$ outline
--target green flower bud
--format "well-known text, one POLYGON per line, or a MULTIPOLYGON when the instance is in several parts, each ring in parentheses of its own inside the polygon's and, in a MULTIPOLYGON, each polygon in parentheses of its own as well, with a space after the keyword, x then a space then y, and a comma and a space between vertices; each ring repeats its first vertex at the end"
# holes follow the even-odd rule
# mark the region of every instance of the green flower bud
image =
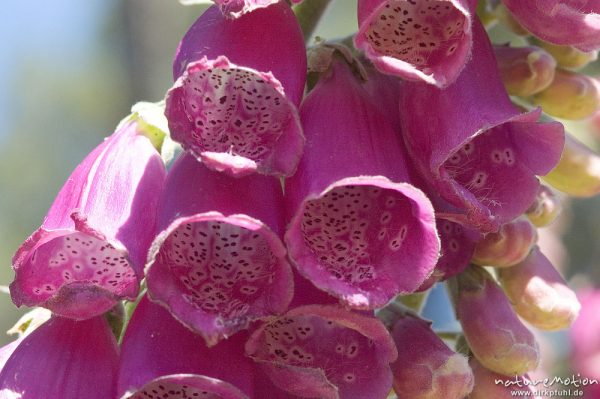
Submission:
POLYGON ((548 183, 555 188, 571 196, 580 197, 589 197, 600 193, 600 155, 593 151, 570 135, 565 133, 565 146, 560 160, 557 166, 543 178, 548 183))
POLYGON ((538 39, 534 39, 534 43, 538 46, 541 47, 553 56, 560 67, 568 69, 579 69, 584 67, 598 58, 598 51, 596 50, 585 52, 574 47, 552 44, 538 39))
POLYGON ((562 204, 554 192, 546 186, 540 185, 538 192, 534 201, 526 213, 527 218, 537 227, 543 227, 552 223, 560 213, 562 209, 562 204))
POLYGON ((574 120, 586 118, 594 114, 600 105, 600 85, 597 80, 589 76, 559 69, 555 73, 555 77, 552 83, 544 90, 538 93, 532 97, 532 102, 537 105, 542 107, 544 111, 550 115, 560 118, 574 120))

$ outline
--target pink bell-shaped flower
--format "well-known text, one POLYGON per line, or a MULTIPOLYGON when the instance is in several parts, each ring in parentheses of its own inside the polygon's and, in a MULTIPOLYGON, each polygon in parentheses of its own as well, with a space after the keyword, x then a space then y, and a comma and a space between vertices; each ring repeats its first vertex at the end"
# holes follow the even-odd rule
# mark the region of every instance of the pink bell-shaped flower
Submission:
POLYGON ((289 224, 286 234, 286 242, 291 259, 300 273, 319 288, 339 298, 349 306, 362 309, 372 309, 384 305, 399 293, 414 292, 431 273, 438 257, 439 245, 431 203, 421 191, 408 183, 408 176, 404 169, 400 139, 393 127, 369 99, 369 95, 345 63, 337 59, 305 100, 301 109, 301 116, 307 138, 307 147, 296 174, 285 182, 286 201, 289 224))
POLYGON ((158 226, 161 232, 152 245, 147 270, 147 282, 150 298, 168 308, 177 319, 204 337, 209 345, 248 327, 248 322, 285 311, 293 296, 293 275, 286 257, 286 251, 280 238, 283 232, 284 218, 281 185, 277 179, 256 174, 240 178, 236 178, 210 170, 188 153, 184 153, 172 166, 167 177, 164 193, 159 206, 158 226))
POLYGON ((172 138, 180 143, 210 168, 238 176, 246 175, 255 172, 280 176, 293 175, 302 152, 304 140, 297 112, 304 90, 306 75, 306 54, 301 30, 293 13, 285 1, 267 7, 257 9, 235 19, 226 19, 217 6, 210 7, 192 26, 181 41, 174 60, 173 69, 176 82, 167 95, 165 112, 172 138))
POLYGON ((99 315, 111 308, 120 299, 136 299, 147 252, 155 232, 155 215, 159 196, 163 188, 166 173, 162 160, 148 138, 143 135, 141 124, 134 119, 122 123, 114 134, 93 150, 73 172, 55 199, 41 227, 22 244, 13 258, 13 266, 16 276, 10 287, 12 299, 17 306, 43 306, 64 317, 83 319, 99 315))

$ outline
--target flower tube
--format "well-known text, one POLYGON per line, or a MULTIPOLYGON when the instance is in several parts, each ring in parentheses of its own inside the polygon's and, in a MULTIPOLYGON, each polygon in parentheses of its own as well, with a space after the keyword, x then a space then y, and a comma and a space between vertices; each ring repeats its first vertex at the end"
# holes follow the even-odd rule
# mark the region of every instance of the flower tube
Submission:
MULTIPOLYGON (((30 334, 14 342, 9 348, 12 352, 6 360, 4 366, 0 368, 0 398, 41 399, 77 399, 85 397, 91 399, 114 398, 118 365, 118 350, 116 341, 108 324, 103 317, 97 317, 82 321, 78 321, 60 317, 53 317, 30 334)), ((0 359, 4 354, 5 348, 0 349, 0 359)))
POLYGON ((462 399, 470 393, 473 387, 473 374, 464 355, 452 351, 431 329, 430 322, 408 315, 398 319, 394 325, 392 335, 398 349, 402 355, 391 366, 394 377, 394 390, 400 398, 423 399, 443 398, 448 399, 462 399))
POLYGON ((246 14, 236 19, 226 19, 216 6, 209 8, 193 25, 181 41, 174 59, 173 70, 176 82, 167 94, 165 111, 172 137, 210 168, 237 176, 241 176, 256 172, 286 177, 294 173, 302 151, 304 140, 296 109, 303 95, 306 76, 306 55, 301 31, 296 19, 288 5, 283 1, 246 14))
POLYGON ((285 311, 292 298, 293 277, 280 236, 283 230, 283 203, 280 182, 272 177, 257 175, 235 178, 209 169, 185 152, 170 169, 159 208, 158 224, 161 232, 152 245, 147 268, 147 282, 150 298, 168 308, 177 319, 204 337, 210 345, 247 327, 250 321, 285 311))
POLYGON ((600 3, 593 0, 544 0, 538 1, 502 0, 504 4, 510 11, 517 21, 536 36, 550 43, 561 45, 571 45, 583 51, 588 51, 600 48, 600 3))
POLYGON ((13 258, 13 265, 16 275, 10 288, 13 301, 17 306, 43 306, 62 316, 79 319, 89 318, 104 313, 122 298, 135 299, 142 276, 146 255, 154 234, 156 209, 159 195, 164 185, 165 170, 160 156, 143 132, 137 120, 130 120, 122 123, 114 134, 93 150, 73 172, 55 199, 41 227, 22 244, 13 258))
POLYGON ((452 216, 456 221, 469 224, 483 232, 497 231, 500 225, 509 221, 521 214, 530 206, 538 190, 539 182, 536 176, 548 173, 557 163, 563 148, 564 134, 562 125, 558 123, 538 123, 539 110, 523 114, 510 102, 498 73, 492 47, 481 24, 477 23, 473 27, 474 41, 473 56, 463 72, 454 84, 443 90, 427 85, 406 82, 402 91, 401 105, 402 129, 409 154, 420 171, 441 196, 458 209, 452 216))
POLYGON ((212 348, 207 347, 203 339, 176 321, 168 311, 144 297, 135 310, 124 337, 122 346, 118 384, 119 398, 128 399, 165 398, 181 398, 204 397, 226 399, 249 399, 253 391, 253 362, 244 355, 244 343, 247 335, 239 334, 232 338, 224 341, 212 348))
POLYGON ((291 259, 301 274, 319 288, 339 298, 349 306, 362 309, 371 309, 382 306, 398 294, 413 292, 431 273, 438 257, 439 247, 431 203, 421 191, 407 183, 407 175, 403 170, 403 160, 398 136, 386 119, 370 101, 366 92, 343 61, 336 60, 328 74, 321 79, 302 105, 301 115, 307 136, 307 149, 296 174, 286 181, 286 201, 289 224, 286 234, 286 241, 291 259))

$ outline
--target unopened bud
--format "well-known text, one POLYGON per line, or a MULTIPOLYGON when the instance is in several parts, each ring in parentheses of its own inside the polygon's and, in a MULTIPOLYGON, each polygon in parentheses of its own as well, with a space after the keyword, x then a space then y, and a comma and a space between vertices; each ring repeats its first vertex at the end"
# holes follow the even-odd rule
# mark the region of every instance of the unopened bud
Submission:
POLYGON ((600 105, 600 85, 595 78, 586 75, 564 70, 556 70, 555 77, 552 83, 544 90, 538 93, 532 97, 532 102, 542 107, 544 111, 550 115, 560 118, 572 120, 584 119, 594 114, 600 105))
POLYGON ((594 50, 585 52, 572 46, 562 45, 558 45, 550 43, 538 39, 533 42, 544 49, 553 56, 560 67, 568 69, 579 69, 584 67, 598 58, 598 51, 594 50))
POLYGON ((392 335, 398 349, 402 356, 395 362, 391 364, 394 380, 394 389, 399 398, 424 399, 436 398, 455 399, 462 399, 471 392, 473 385, 473 376, 466 357, 453 351, 431 330, 429 322, 412 316, 407 316, 398 320, 393 328, 392 335))
POLYGON ((513 267, 498 270, 498 278, 513 307, 520 316, 535 327, 545 330, 557 330, 569 327, 578 315, 581 306, 575 294, 567 285, 563 278, 536 246, 524 261, 513 267))
POLYGON ((496 0, 492 1, 477 1, 477 15, 482 23, 486 28, 493 26, 497 21, 497 17, 495 11, 496 6, 497 8, 496 0))
POLYGON ((560 213, 562 209, 562 204, 560 200, 552 190, 546 186, 540 185, 538 192, 534 201, 526 213, 527 218, 537 227, 543 227, 552 223, 560 213))
POLYGON ((480 241, 476 245, 472 260, 473 263, 483 266, 506 267, 513 266, 526 258, 537 239, 537 233, 536 229, 526 217, 521 217, 503 225, 498 232, 488 234, 480 241))
POLYGON ((524 47, 494 46, 494 50, 501 77, 508 93, 515 96, 528 97, 537 93, 545 89, 552 83, 555 74, 556 62, 552 56, 541 48, 532 46, 524 47))
POLYGON ((518 396, 524 396, 533 398, 537 398, 534 394, 532 384, 527 376, 512 376, 508 377, 500 374, 495 373, 481 365, 475 358, 471 358, 469 364, 472 370, 474 376, 475 382, 473 390, 469 396, 469 399, 509 399, 518 396), (523 392, 523 395, 515 395, 516 391, 523 392))
POLYGON ((571 196, 580 197, 589 197, 600 193, 600 156, 585 145, 577 140, 569 134, 565 134, 565 146, 560 160, 556 167, 549 173, 542 178, 555 188, 571 196))
POLYGON ((520 375, 537 368, 539 361, 539 350, 538 345, 533 335, 520 321, 502 290, 487 271, 481 267, 471 266, 457 277, 453 292, 457 316, 462 326, 464 335, 471 350, 480 363, 490 370, 509 376, 520 375))

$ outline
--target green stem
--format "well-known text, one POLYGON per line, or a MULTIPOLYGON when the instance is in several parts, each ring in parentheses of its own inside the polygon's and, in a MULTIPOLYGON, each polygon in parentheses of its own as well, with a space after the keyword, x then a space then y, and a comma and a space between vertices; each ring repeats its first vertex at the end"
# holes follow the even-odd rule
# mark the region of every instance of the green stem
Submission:
POLYGON ((331 0, 305 0, 294 8, 294 12, 298 20, 303 33, 305 42, 308 42, 312 36, 318 24, 321 17, 325 11, 331 0))
POLYGON ((422 312, 427 300, 430 291, 428 291, 411 294, 407 295, 399 296, 397 299, 399 302, 413 310, 419 314, 422 312))

